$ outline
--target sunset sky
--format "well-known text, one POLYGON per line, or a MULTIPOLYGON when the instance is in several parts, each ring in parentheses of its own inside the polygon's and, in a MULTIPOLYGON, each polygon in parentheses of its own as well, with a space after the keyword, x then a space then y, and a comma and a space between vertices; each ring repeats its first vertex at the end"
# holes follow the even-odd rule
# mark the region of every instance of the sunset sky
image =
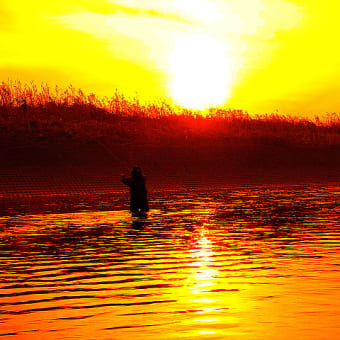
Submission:
POLYGON ((172 0, 30 0, 2 0, 0 4, 0 80, 9 79, 65 86, 69 84, 100 95, 112 95, 117 87, 120 92, 129 95, 139 94, 140 98, 152 101, 159 98, 170 98, 188 108, 203 108, 220 105, 253 113, 273 112, 311 115, 329 112, 340 112, 340 56, 338 15, 340 11, 340 3, 333 0, 172 0))

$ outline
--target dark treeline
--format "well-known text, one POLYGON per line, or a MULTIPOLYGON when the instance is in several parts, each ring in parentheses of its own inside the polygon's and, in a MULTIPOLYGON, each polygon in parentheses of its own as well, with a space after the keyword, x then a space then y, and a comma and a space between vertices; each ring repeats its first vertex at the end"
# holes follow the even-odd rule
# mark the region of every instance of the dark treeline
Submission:
POLYGON ((276 114, 260 115, 251 115, 240 110, 235 110, 212 108, 204 112, 192 111, 161 102, 147 105, 143 104, 136 98, 128 99, 117 91, 113 97, 100 99, 93 94, 87 95, 71 86, 65 89, 52 89, 46 85, 38 87, 34 84, 22 85, 18 82, 7 82, 0 85, 0 125, 1 161, 6 167, 35 166, 46 167, 54 164, 59 170, 70 163, 80 167, 94 167, 98 163, 101 169, 110 166, 110 171, 117 172, 137 164, 146 168, 155 178, 162 175, 173 178, 198 176, 198 180, 208 177, 231 178, 236 176, 253 177, 265 179, 271 176, 283 176, 287 178, 308 176, 325 178, 329 176, 336 180, 340 169, 339 159, 340 143, 340 114, 329 114, 322 119, 316 117, 309 119, 276 114))
POLYGON ((83 139, 103 137, 107 142, 130 141, 141 138, 145 143, 182 143, 193 142, 201 144, 209 139, 217 143, 236 143, 243 142, 259 144, 265 144, 272 143, 276 144, 303 145, 307 144, 320 145, 340 145, 340 114, 328 114, 322 121, 317 117, 309 119, 273 114, 251 116, 247 113, 240 110, 232 110, 212 108, 204 112, 194 111, 172 106, 164 102, 147 105, 141 104, 137 98, 128 99, 116 91, 113 97, 99 99, 93 94, 87 95, 71 86, 62 90, 57 88, 52 91, 47 85, 43 85, 39 88, 34 84, 22 85, 18 82, 9 82, 0 84, 0 128, 2 134, 44 138, 51 137, 66 137, 83 139))

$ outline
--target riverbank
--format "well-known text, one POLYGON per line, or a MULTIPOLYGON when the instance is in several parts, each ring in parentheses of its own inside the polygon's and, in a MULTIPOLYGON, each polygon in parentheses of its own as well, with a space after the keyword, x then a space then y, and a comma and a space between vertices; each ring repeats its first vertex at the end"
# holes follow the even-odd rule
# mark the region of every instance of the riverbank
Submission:
POLYGON ((335 182, 340 181, 340 172, 339 147, 332 145, 328 146, 302 145, 249 144, 245 143, 226 144, 209 142, 194 144, 178 145, 174 144, 128 143, 105 144, 99 140, 91 141, 57 138, 41 140, 40 139, 13 138, 2 141, 3 147, 1 151, 0 189, 1 195, 41 195, 70 193, 105 192, 124 190, 124 186, 120 182, 120 174, 129 172, 132 166, 139 164, 148 176, 149 187, 157 189, 175 188, 183 186, 208 188, 237 184, 261 184, 335 182))
POLYGON ((125 190, 120 181, 120 174, 129 172, 132 166, 140 165, 148 176, 148 187, 156 189, 187 187, 211 188, 239 184, 270 184, 330 182, 340 182, 340 115, 332 114, 322 121, 317 117, 311 120, 275 114, 258 116, 251 116, 243 111, 212 108, 203 113, 172 107, 165 103, 146 106, 116 93, 115 97, 102 102, 93 95, 87 96, 70 88, 55 94, 46 86, 39 91, 36 87, 22 87, 4 83, 0 87, 0 196, 19 195, 48 195, 78 193, 101 193, 125 190))

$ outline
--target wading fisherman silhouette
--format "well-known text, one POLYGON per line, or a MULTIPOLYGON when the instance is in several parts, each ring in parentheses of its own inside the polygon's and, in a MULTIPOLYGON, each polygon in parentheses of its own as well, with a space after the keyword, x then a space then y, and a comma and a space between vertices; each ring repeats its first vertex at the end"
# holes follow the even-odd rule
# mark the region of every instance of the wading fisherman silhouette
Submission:
POLYGON ((146 216, 149 209, 147 197, 147 191, 145 183, 146 182, 146 178, 142 173, 141 167, 135 166, 131 172, 131 177, 125 176, 127 175, 122 175, 122 182, 127 185, 130 189, 130 210, 133 216, 146 216))

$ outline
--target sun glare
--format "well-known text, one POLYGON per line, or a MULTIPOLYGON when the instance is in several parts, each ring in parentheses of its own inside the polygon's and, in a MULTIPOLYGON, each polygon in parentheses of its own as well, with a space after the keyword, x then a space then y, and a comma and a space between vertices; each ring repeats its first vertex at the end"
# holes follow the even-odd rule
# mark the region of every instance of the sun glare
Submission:
POLYGON ((190 16, 205 22, 210 22, 223 19, 223 15, 217 10, 217 5, 214 1, 200 0, 185 0, 187 1, 179 0, 174 0, 172 4, 173 7, 181 11, 190 16))
POLYGON ((170 83, 170 96, 177 102, 183 106, 193 109, 203 109, 210 106, 223 104, 229 95, 231 82, 230 67, 230 63, 227 54, 228 50, 226 45, 214 38, 203 33, 201 34, 184 34, 176 36, 174 47, 169 59, 170 69, 172 76, 172 80, 170 83))
POLYGON ((70 84, 101 96, 112 96, 116 88, 128 97, 133 97, 137 94, 143 102, 156 102, 161 98, 191 109, 202 109, 221 106, 240 109, 252 113, 263 113, 278 110, 287 114, 319 114, 336 111, 340 104, 338 93, 339 63, 340 50, 335 43, 339 32, 335 24, 340 7, 339 2, 328 0, 326 5, 316 0, 88 0, 31 1, 29 6, 24 0, 12 0, 6 2, 0 33, 2 45, 0 59, 2 79, 17 79, 25 83, 31 81, 47 83, 52 86, 66 86, 70 84))
MULTIPOLYGON (((57 17, 59 22, 98 40, 98 51, 90 51, 94 55, 102 56, 99 63, 91 63, 92 67, 87 68, 88 77, 99 80, 104 84, 117 83, 122 91, 128 95, 139 93, 146 99, 162 97, 170 98, 176 103, 188 109, 202 110, 212 107, 227 105, 236 106, 235 97, 244 105, 245 99, 261 97, 273 90, 274 86, 264 91, 257 85, 250 91, 242 93, 242 87, 251 82, 239 84, 246 74, 259 69, 256 65, 260 59, 262 63, 269 62, 274 46, 265 43, 279 29, 289 29, 295 25, 297 20, 294 16, 295 7, 285 4, 284 0, 279 0, 270 5, 261 0, 230 0, 226 1, 218 0, 114 0, 107 10, 89 9, 57 17), (290 21, 278 20, 281 14, 276 13, 289 13, 290 21), (109 52, 114 63, 111 64, 109 52), (259 54, 259 49, 265 50, 259 54)), ((78 61, 76 67, 84 66, 78 61)), ((89 59, 84 59, 86 66, 89 59)))

